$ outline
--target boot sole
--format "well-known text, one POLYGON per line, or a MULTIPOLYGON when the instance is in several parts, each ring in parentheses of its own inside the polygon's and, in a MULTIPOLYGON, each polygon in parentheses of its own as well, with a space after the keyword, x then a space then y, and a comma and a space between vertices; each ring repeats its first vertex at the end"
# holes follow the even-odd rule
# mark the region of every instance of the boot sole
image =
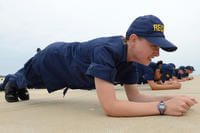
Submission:
POLYGON ((13 97, 12 95, 6 95, 5 98, 7 102, 18 102, 19 101, 17 97, 13 97))
POLYGON ((31 99, 29 98, 29 94, 28 90, 27 90, 23 92, 21 90, 21 93, 18 89, 18 94, 19 100, 20 98, 23 102, 24 101, 31 99))

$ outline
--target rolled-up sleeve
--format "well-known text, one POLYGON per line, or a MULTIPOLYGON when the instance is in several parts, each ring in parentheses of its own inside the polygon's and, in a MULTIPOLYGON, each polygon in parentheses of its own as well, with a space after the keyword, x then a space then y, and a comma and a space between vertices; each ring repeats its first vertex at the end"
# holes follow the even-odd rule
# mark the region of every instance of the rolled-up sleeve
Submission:
POLYGON ((116 73, 117 73, 116 69, 112 68, 109 67, 104 65, 92 63, 89 67, 86 73, 86 74, 94 77, 98 77, 99 78, 107 81, 112 82, 115 80, 116 73))
POLYGON ((104 47, 100 48, 99 48, 94 51, 94 55, 92 63, 90 64, 87 70, 86 74, 90 76, 97 77, 104 80, 111 82, 114 82, 116 76, 117 70, 115 66, 115 64, 116 58, 115 60, 114 55, 112 51, 110 51, 104 47))

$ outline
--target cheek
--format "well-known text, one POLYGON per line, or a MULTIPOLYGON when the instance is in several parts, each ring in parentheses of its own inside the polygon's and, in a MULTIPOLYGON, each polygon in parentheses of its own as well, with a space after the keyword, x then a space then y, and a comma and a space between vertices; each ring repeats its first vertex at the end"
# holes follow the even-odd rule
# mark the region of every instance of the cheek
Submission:
POLYGON ((142 55, 144 59, 145 58, 149 57, 152 53, 148 48, 147 50, 143 50, 140 54, 141 57, 142 55))
POLYGON ((145 47, 143 50, 146 56, 147 55, 151 55, 153 53, 153 49, 150 47, 145 47))
POLYGON ((145 59, 149 56, 148 55, 146 52, 142 51, 136 56, 139 56, 137 57, 141 59, 145 59))

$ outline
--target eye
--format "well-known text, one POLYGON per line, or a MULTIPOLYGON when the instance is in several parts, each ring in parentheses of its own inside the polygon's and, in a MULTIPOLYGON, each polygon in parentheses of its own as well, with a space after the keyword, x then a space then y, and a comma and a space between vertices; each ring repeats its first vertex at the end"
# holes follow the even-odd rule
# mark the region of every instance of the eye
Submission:
POLYGON ((151 47, 155 50, 159 50, 159 47, 154 45, 151 47))

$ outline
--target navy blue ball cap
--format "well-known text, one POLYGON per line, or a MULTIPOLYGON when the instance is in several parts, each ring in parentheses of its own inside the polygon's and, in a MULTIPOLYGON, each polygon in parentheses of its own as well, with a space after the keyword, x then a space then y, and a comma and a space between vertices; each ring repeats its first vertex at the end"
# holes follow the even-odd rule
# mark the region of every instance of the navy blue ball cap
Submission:
POLYGON ((164 29, 164 25, 161 20, 157 17, 153 15, 144 15, 146 16, 141 16, 135 19, 132 23, 128 29, 126 33, 126 37, 128 38, 131 34, 136 34, 138 36, 143 37, 150 42, 155 45, 159 47, 168 52, 171 52, 176 50, 177 48, 176 46, 166 39, 165 40, 164 29))
POLYGON ((153 62, 150 62, 149 67, 151 67, 153 70, 154 71, 158 68, 157 63, 153 62))
POLYGON ((194 71, 195 71, 194 67, 192 66, 190 66, 193 72, 194 71))
POLYGON ((170 74, 171 76, 174 70, 173 66, 169 64, 162 64, 161 72, 170 74))
POLYGON ((195 71, 194 67, 192 66, 186 66, 186 69, 193 71, 195 71))
POLYGON ((173 67, 174 70, 176 67, 174 63, 172 63, 167 64, 173 67))
POLYGON ((184 66, 180 66, 178 69, 185 71, 186 67, 184 66))

